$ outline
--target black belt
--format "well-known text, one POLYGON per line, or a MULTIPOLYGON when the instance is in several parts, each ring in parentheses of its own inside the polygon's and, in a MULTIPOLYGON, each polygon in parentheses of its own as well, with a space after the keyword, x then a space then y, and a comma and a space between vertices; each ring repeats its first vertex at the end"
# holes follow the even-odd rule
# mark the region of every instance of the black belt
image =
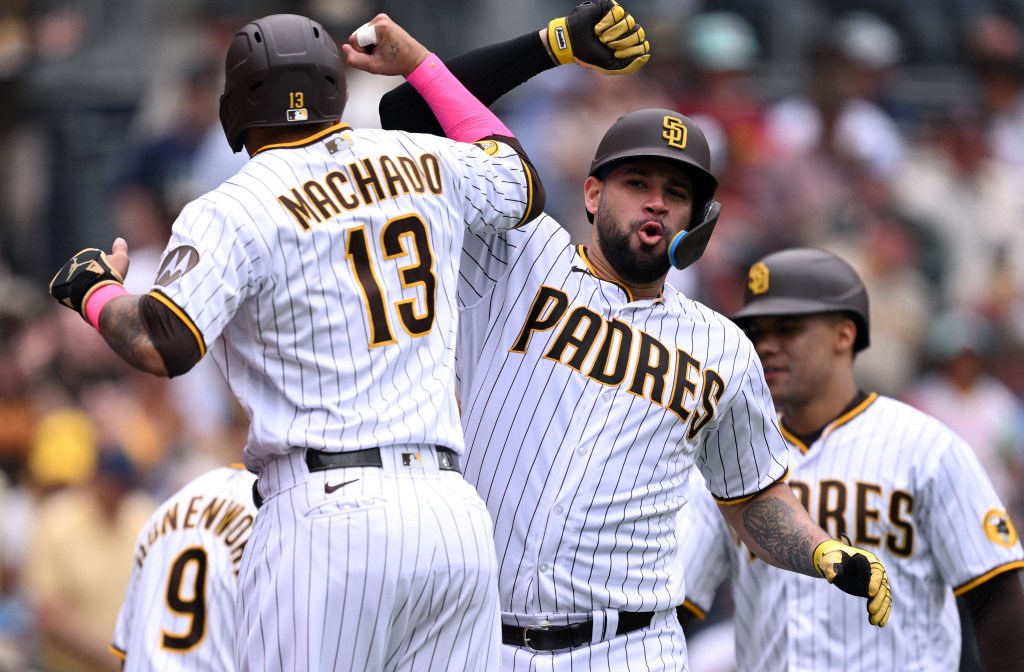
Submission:
MULTIPOLYGON (((374 447, 360 450, 341 452, 325 452, 312 449, 307 449, 305 453, 305 461, 310 472, 314 472, 347 467, 381 467, 383 464, 379 447, 374 447)), ((447 447, 435 446, 439 470, 461 472, 458 456, 454 451, 447 447)), ((402 453, 404 466, 410 466, 416 453, 407 451, 402 453)))
MULTIPOLYGON (((315 472, 348 467, 382 467, 383 463, 379 447, 374 447, 360 450, 340 452, 326 452, 313 449, 305 449, 304 459, 310 472, 315 472)), ((438 468, 445 471, 461 472, 458 455, 451 449, 443 446, 436 446, 435 451, 437 456, 438 468)), ((263 498, 258 491, 258 481, 253 483, 253 500, 257 508, 261 507, 263 498)), ((403 465, 411 466, 416 454, 412 452, 407 451, 402 453, 403 465)), ((300 447, 293 450, 302 450, 300 447)))
MULTIPOLYGON (((519 626, 502 624, 502 640, 505 645, 524 647, 536 651, 552 651, 592 644, 593 620, 561 626, 519 626)), ((649 626, 654 616, 654 612, 619 612, 619 620, 615 635, 619 636, 649 626)))

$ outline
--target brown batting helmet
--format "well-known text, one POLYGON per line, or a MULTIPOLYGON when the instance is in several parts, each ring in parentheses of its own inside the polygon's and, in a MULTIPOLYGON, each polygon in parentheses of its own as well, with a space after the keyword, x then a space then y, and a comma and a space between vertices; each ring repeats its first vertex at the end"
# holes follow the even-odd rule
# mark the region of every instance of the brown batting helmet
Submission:
POLYGON ((817 248, 801 247, 783 250, 765 256, 750 267, 744 294, 743 307, 731 317, 742 328, 752 317, 791 315, 837 312, 848 314, 858 327, 853 351, 860 352, 870 344, 869 305, 866 288, 855 270, 843 259, 833 253, 817 248))
POLYGON ((243 149, 245 132, 250 128, 293 126, 340 120, 347 98, 344 67, 336 44, 320 24, 306 17, 292 14, 276 14, 249 23, 237 32, 227 52, 225 88, 220 100, 220 121, 233 152, 243 149))

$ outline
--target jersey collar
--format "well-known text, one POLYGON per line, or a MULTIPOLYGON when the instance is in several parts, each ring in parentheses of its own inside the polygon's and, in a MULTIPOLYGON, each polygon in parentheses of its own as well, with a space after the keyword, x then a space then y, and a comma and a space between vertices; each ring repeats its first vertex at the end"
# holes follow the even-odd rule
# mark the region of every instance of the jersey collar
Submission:
MULTIPOLYGON (((578 256, 582 259, 590 275, 598 280, 612 284, 621 289, 627 297, 627 303, 631 303, 635 300, 630 289, 626 286, 616 281, 604 278, 597 274, 594 267, 587 254, 586 246, 582 244, 578 244, 576 248, 578 256)), ((664 287, 661 295, 653 299, 646 299, 656 303, 661 303, 664 299, 664 287)))
POLYGON ((347 123, 342 122, 320 131, 310 136, 293 142, 268 144, 260 148, 250 156, 254 157, 260 153, 274 149, 287 148, 293 148, 307 146, 316 142, 328 135, 352 129, 347 123))
POLYGON ((805 454, 810 450, 810 446, 819 440, 824 440, 834 430, 847 423, 867 409, 878 397, 878 393, 873 392, 859 395, 857 399, 838 416, 819 431, 808 435, 800 436, 791 431, 785 426, 784 417, 780 423, 780 428, 785 439, 798 448, 805 454))

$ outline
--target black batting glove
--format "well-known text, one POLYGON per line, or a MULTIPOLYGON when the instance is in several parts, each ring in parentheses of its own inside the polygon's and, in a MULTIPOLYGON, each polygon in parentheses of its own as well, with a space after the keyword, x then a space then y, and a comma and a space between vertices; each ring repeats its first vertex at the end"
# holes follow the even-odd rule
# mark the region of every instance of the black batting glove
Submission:
POLYGON ((594 2, 588 0, 575 7, 568 16, 554 19, 549 23, 547 33, 549 45, 560 65, 575 62, 585 67, 610 75, 630 74, 644 66, 650 58, 650 46, 645 37, 644 29, 614 0, 598 0, 594 2))
POLYGON ((867 551, 833 540, 826 540, 816 547, 813 558, 815 568, 823 577, 842 591, 855 596, 867 598, 867 609, 870 623, 879 627, 884 627, 891 613, 892 599, 885 568, 875 555, 867 551))
POLYGON ((94 248, 87 248, 80 251, 64 264, 51 281, 48 293, 63 305, 76 311, 85 318, 84 307, 89 296, 98 289, 106 285, 123 283, 123 276, 111 266, 104 251, 94 248))

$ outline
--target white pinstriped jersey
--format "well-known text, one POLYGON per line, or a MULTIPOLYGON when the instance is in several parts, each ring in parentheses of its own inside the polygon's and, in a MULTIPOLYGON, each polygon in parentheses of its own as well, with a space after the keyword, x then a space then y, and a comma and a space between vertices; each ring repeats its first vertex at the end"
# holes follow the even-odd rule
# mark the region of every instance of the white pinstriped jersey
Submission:
POLYGON ((111 647, 124 658, 126 672, 223 672, 234 669, 235 621, 235 601, 238 573, 244 548, 251 534, 256 511, 252 501, 252 485, 256 477, 243 469, 224 467, 200 475, 169 498, 152 514, 138 538, 135 560, 126 596, 119 615, 111 647))
POLYGON ((330 450, 351 450, 392 444, 434 444, 463 450, 452 376, 456 327, 455 289, 460 250, 466 229, 483 232, 508 229, 522 222, 530 197, 525 165, 511 147, 487 142, 489 150, 432 136, 337 126, 297 143, 263 148, 232 179, 186 206, 175 224, 152 295, 178 312, 210 350, 251 421, 245 464, 257 471, 267 459, 299 446, 330 450))
POLYGON ((874 552, 886 567, 893 598, 893 613, 884 629, 869 625, 862 600, 848 596, 821 580, 782 571, 756 559, 732 536, 713 501, 697 492, 691 506, 680 515, 680 561, 686 569, 686 600, 700 610, 709 608, 718 584, 731 575, 738 670, 842 670, 871 672, 886 670, 947 672, 958 669, 960 658, 960 625, 954 598, 1002 571, 1024 566, 1024 550, 989 480, 970 448, 943 424, 901 402, 872 394, 853 410, 834 421, 812 445, 806 446, 784 431, 791 449, 791 485, 813 519, 834 537, 844 532, 855 546, 874 552))
POLYGON ((584 249, 571 245, 568 234, 552 219, 545 217, 504 235, 467 236, 459 289, 460 325, 457 370, 467 446, 465 473, 485 500, 494 519, 502 610, 518 614, 575 613, 609 608, 630 611, 654 611, 671 608, 682 601, 682 582, 670 571, 676 551, 674 512, 682 505, 687 473, 696 460, 716 496, 727 499, 746 497, 781 479, 786 472, 787 453, 757 358, 749 341, 729 320, 666 286, 662 299, 633 301, 624 287, 592 275, 584 249))

